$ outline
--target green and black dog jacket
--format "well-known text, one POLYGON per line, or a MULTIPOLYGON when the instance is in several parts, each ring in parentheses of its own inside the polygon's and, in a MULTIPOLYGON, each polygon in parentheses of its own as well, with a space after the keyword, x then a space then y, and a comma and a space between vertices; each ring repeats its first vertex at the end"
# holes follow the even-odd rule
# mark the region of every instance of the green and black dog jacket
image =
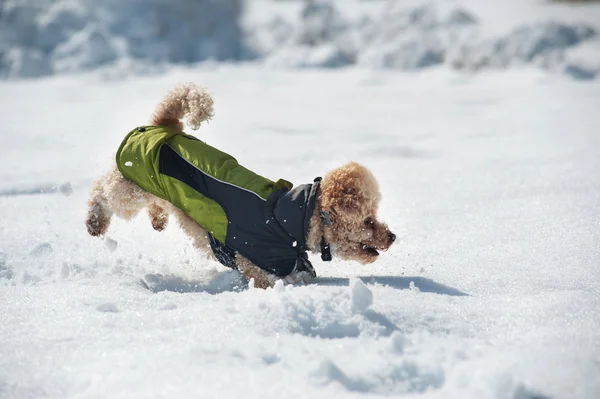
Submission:
POLYGON ((226 266, 236 268, 235 255, 239 253, 264 270, 279 276, 285 276, 297 271, 307 271, 314 275, 314 270, 308 259, 306 251, 306 239, 310 219, 314 211, 320 178, 315 179, 314 184, 300 185, 294 188, 290 182, 281 179, 276 182, 260 176, 240 165, 235 158, 210 146, 196 138, 173 128, 160 126, 143 126, 135 129, 127 135, 120 146, 116 156, 117 167, 122 174, 145 190, 175 205, 202 226, 209 234, 212 249, 219 261, 226 266))

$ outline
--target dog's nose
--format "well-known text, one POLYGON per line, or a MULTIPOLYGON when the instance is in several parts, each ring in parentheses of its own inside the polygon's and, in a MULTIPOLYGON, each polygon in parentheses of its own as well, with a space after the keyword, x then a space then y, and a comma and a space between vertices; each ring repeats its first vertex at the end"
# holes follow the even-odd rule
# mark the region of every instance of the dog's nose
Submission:
POLYGON ((389 238, 391 242, 394 242, 396 239, 396 235, 394 233, 390 232, 389 234, 389 238))

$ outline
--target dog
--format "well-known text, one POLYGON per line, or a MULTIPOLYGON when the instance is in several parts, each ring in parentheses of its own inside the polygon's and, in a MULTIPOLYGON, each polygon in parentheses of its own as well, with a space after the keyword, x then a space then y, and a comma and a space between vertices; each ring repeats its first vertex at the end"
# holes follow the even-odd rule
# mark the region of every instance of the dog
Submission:
POLYGON ((175 86, 158 105, 148 125, 136 128, 127 135, 118 150, 114 167, 92 185, 86 222, 88 234, 101 237, 107 232, 113 215, 129 221, 145 208, 154 229, 160 232, 166 228, 170 216, 174 216, 195 247, 226 266, 236 269, 256 288, 271 288, 279 279, 291 284, 311 282, 317 276, 306 252, 320 253, 323 261, 330 261, 333 257, 368 264, 377 260, 381 251, 387 251, 397 238, 385 224, 377 219, 377 212, 381 197, 376 179, 367 168, 355 162, 351 162, 327 173, 324 178, 316 178, 312 183, 295 186, 285 180, 273 181, 258 175, 240 165, 235 158, 184 132, 183 119, 194 131, 213 116, 213 98, 206 88, 190 83, 175 86))

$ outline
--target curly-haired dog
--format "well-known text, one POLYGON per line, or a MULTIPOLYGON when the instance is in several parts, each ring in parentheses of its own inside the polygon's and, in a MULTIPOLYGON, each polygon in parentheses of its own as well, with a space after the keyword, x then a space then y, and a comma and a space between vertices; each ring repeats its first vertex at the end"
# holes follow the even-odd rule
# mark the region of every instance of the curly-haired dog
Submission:
POLYGON ((316 276, 306 251, 320 252, 323 260, 331 260, 332 253, 337 257, 366 264, 376 261, 381 250, 386 251, 397 238, 377 217, 377 208, 381 198, 376 180, 368 169, 353 162, 331 171, 323 179, 317 178, 313 183, 296 186, 282 179, 275 182, 258 175, 238 164, 234 158, 183 132, 183 117, 194 131, 213 114, 213 99, 206 89, 192 84, 175 87, 158 106, 149 125, 136 128, 125 137, 117 153, 115 167, 92 186, 86 223, 89 234, 100 237, 106 233, 113 215, 130 220, 146 207, 154 230, 161 231, 166 227, 170 214, 175 216, 184 232, 190 237, 195 247, 213 256, 223 264, 237 269, 257 287, 265 288, 271 286, 279 279, 289 282, 307 282, 316 276))

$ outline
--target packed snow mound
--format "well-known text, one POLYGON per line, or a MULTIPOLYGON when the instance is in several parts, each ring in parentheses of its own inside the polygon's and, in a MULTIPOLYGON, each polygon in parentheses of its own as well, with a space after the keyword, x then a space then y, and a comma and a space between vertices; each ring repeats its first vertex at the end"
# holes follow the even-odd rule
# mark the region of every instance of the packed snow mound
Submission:
POLYGON ((309 0, 301 10, 298 19, 294 21, 286 20, 279 16, 275 16, 271 21, 261 25, 248 27, 247 31, 246 44, 257 58, 264 59, 268 65, 282 67, 323 67, 334 68, 354 64, 358 44, 352 33, 362 34, 361 30, 357 31, 357 27, 346 20, 334 3, 326 1, 309 0))
POLYGON ((584 43, 597 41, 595 28, 581 23, 566 23, 554 21, 538 22, 518 27, 500 36, 492 37, 485 36, 484 31, 476 16, 459 5, 446 3, 429 3, 408 9, 404 2, 389 1, 378 17, 365 16, 352 20, 344 15, 333 2, 313 0, 305 5, 297 22, 282 20, 279 16, 250 32, 246 42, 268 65, 282 67, 340 67, 354 64, 367 67, 412 70, 441 65, 474 71, 486 68, 504 68, 517 65, 531 64, 554 71, 564 71, 577 78, 593 78, 600 69, 593 63, 580 66, 575 58, 569 58, 567 52, 584 43))
POLYGON ((390 68, 405 69, 417 69, 443 63, 448 49, 452 48, 464 37, 472 34, 477 23, 476 18, 467 11, 454 5, 425 5, 411 9, 404 8, 401 3, 390 2, 389 6, 385 8, 380 20, 375 23, 378 28, 374 33, 358 59, 359 64, 390 68))
POLYGON ((459 49, 450 56, 450 61, 454 66, 477 69, 490 66, 495 67, 506 67, 514 64, 527 63, 534 63, 549 67, 564 59, 564 51, 579 44, 595 35, 594 29, 585 25, 569 25, 551 21, 553 22, 540 23, 529 26, 519 27, 505 36, 477 42, 469 43, 459 49))
POLYGON ((574 78, 581 79, 591 79, 600 76, 600 40, 592 40, 584 43, 564 53, 565 58, 562 67, 563 71, 574 78))
POLYGON ((476 23, 475 17, 461 8, 453 5, 437 4, 429 4, 407 9, 405 3, 389 1, 380 16, 376 18, 366 15, 352 19, 342 14, 332 1, 311 0, 306 3, 296 24, 290 21, 286 22, 276 16, 273 21, 250 30, 247 44, 254 47, 266 60, 269 65, 304 67, 339 67, 353 64, 404 69, 420 68, 441 63, 445 48, 456 39, 456 35, 476 23), (280 43, 278 47, 264 45, 260 42, 269 36, 267 43, 280 43), (282 30, 288 32, 287 40, 281 40, 279 34, 282 30))
POLYGON ((237 21, 241 12, 241 0, 130 0, 125 2, 118 0, 95 1, 91 0, 7 0, 0 3, 0 77, 30 77, 91 69, 110 64, 123 63, 135 69, 135 63, 190 63, 209 59, 222 60, 236 59, 240 57, 241 34, 237 21))
POLYGON ((264 2, 259 5, 261 14, 269 14, 271 18, 247 18, 244 9, 254 5, 248 0, 132 0, 125 2, 110 0, 99 2, 91 0, 7 0, 0 3, 0 77, 31 77, 89 70, 107 67, 112 72, 134 74, 163 70, 169 64, 190 64, 207 60, 224 61, 250 60, 277 68, 336 68, 352 66, 401 70, 416 70, 441 65, 456 69, 478 71, 483 69, 533 65, 554 72, 565 73, 579 79, 590 79, 599 75, 600 41, 593 26, 562 19, 557 13, 551 20, 524 22, 510 30, 489 35, 487 23, 459 2, 436 1, 419 4, 396 1, 378 1, 378 12, 367 12, 367 6, 346 7, 341 0, 307 0, 297 4, 292 13, 268 13, 278 2, 264 2))

